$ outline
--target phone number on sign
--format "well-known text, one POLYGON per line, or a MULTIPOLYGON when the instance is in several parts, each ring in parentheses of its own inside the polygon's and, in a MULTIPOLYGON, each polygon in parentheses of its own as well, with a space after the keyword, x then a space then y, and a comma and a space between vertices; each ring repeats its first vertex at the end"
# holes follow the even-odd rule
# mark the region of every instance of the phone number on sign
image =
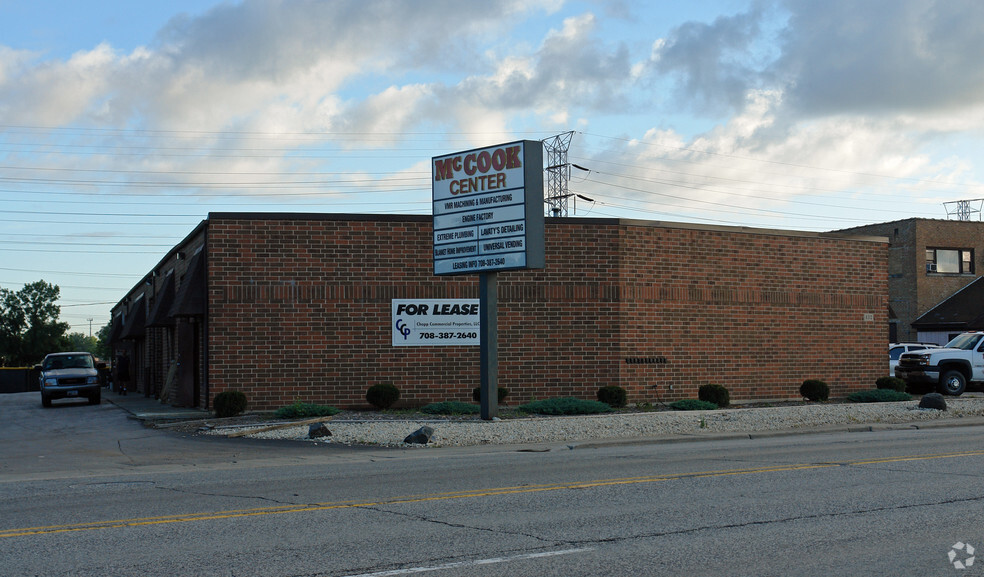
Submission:
POLYGON ((478 338, 478 332, 423 332, 419 334, 420 338, 425 339, 471 339, 478 338))

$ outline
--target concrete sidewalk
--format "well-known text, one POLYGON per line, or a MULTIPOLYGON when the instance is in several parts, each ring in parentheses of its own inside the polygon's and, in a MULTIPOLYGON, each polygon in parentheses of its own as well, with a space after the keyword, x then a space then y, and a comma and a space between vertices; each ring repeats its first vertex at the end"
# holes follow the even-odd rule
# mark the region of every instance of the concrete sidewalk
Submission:
POLYGON ((126 395, 122 395, 104 388, 102 395, 102 401, 112 404, 128 412, 132 418, 143 421, 191 420, 208 418, 213 415, 210 411, 193 408, 177 407, 163 403, 152 397, 148 397, 138 392, 131 392, 126 395))

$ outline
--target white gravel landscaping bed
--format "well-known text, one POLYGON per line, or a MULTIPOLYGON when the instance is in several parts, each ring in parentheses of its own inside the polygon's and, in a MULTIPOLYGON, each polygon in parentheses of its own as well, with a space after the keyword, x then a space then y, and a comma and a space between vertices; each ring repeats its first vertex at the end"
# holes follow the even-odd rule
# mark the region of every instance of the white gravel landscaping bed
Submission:
MULTIPOLYGON (((920 409, 916 400, 907 402, 851 404, 820 404, 759 408, 743 408, 709 411, 661 411, 582 416, 556 416, 483 421, 479 419, 361 420, 328 420, 327 424, 333 436, 308 440, 308 424, 244 435, 251 438, 280 439, 354 445, 405 446, 402 439, 424 425, 435 430, 428 447, 471 446, 489 444, 517 444, 555 442, 576 442, 620 438, 755 432, 851 425, 905 423, 984 416, 984 398, 947 399, 948 411, 920 409)), ((204 434, 227 435, 235 431, 244 431, 244 427, 215 427, 204 434)))

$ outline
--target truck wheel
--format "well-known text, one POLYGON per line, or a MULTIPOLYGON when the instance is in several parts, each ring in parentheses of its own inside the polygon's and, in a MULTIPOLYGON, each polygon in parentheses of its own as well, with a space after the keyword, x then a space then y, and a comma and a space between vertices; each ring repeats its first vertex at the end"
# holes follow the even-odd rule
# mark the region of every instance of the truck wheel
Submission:
POLYGON ((46 395, 42 395, 42 406, 46 408, 51 407, 52 405, 52 401, 51 397, 46 395))
POLYGON ((957 370, 948 370, 942 376, 938 388, 938 392, 946 395, 959 396, 965 391, 966 385, 966 378, 963 373, 957 370))

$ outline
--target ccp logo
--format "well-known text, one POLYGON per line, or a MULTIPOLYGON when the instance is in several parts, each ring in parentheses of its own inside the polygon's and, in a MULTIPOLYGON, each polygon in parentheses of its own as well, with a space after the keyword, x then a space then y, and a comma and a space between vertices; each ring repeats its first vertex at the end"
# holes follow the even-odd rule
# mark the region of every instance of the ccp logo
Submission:
POLYGON ((398 319, 395 325, 398 332, 403 335, 404 340, 407 340, 411 332, 409 328, 403 320, 404 319, 398 319))
POLYGON ((948 559, 955 569, 960 570, 966 569, 973 566, 975 559, 975 550, 973 546, 968 543, 958 542, 953 545, 948 553, 948 559))

